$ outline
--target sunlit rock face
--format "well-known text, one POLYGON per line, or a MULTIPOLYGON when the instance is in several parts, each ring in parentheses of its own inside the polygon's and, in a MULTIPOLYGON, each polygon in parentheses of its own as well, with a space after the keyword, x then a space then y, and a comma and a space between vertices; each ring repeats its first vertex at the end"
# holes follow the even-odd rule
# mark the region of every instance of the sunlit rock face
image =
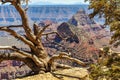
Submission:
POLYGON ((101 47, 104 45, 108 45, 108 41, 110 37, 110 33, 108 29, 104 28, 104 26, 99 24, 99 23, 94 20, 89 18, 89 16, 84 9, 79 9, 81 10, 77 11, 77 13, 72 16, 72 17, 68 22, 68 23, 73 25, 77 27, 78 28, 82 28, 92 40, 95 40, 93 41, 97 44, 94 46, 101 47), (105 42, 102 42, 103 41, 105 42))
MULTIPOLYGON (((57 47, 58 50, 67 51, 69 50, 67 50, 68 48, 71 53, 72 53, 72 57, 74 57, 86 62, 96 62, 96 61, 99 57, 100 53, 99 55, 99 48, 108 45, 108 42, 110 38, 110 32, 106 30, 103 26, 90 19, 88 15, 85 11, 84 9, 81 9, 77 11, 76 14, 75 14, 71 17, 72 18, 67 21, 69 22, 64 22, 60 24, 57 28, 57 32, 64 38, 66 38, 66 40, 63 40, 58 36, 55 37, 55 42, 57 42, 63 44, 65 48, 57 47)), ((72 64, 75 65, 77 64, 72 64)))
POLYGON ((69 21, 69 23, 75 25, 75 26, 82 25, 82 26, 86 25, 95 24, 95 22, 88 17, 88 15, 84 9, 81 9, 73 16, 72 17, 69 21))
MULTIPOLYGON (((66 41, 72 43, 72 42, 79 43, 79 40, 76 34, 72 31, 71 27, 75 28, 74 27, 76 26, 70 24, 66 22, 64 22, 58 26, 57 31, 63 38, 66 38, 66 41)), ((59 42, 63 40, 58 36, 55 37, 55 42, 59 42)))

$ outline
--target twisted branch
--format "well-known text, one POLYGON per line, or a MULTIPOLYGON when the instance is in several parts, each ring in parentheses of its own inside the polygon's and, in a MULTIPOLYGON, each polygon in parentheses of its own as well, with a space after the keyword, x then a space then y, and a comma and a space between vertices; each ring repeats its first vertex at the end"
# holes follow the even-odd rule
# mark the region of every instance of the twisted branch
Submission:
POLYGON ((26 56, 19 54, 16 52, 14 53, 8 53, 10 54, 4 53, 0 53, 0 63, 4 60, 12 60, 23 61, 24 63, 24 61, 26 57, 26 56))
POLYGON ((4 3, 8 3, 9 2, 10 3, 16 8, 20 15, 22 20, 22 24, 26 34, 29 40, 35 43, 35 38, 34 34, 33 34, 28 22, 28 17, 26 16, 26 12, 25 11, 21 6, 21 1, 25 2, 23 1, 25 1, 27 5, 29 0, 3 0, 0 2, 4 3))
POLYGON ((0 46, 0 49, 8 50, 12 50, 18 53, 31 59, 36 63, 36 65, 40 66, 44 64, 37 58, 38 57, 29 53, 27 53, 19 49, 14 46, 10 47, 12 46, 0 46))
POLYGON ((8 26, 0 26, 3 27, 10 28, 14 28, 23 27, 23 25, 10 25, 8 26))
MULTIPOLYGON (((26 44, 30 46, 34 46, 33 43, 25 38, 14 31, 14 30, 8 28, 12 27, 12 26, 7 26, 5 27, 0 27, 0 31, 5 31, 9 33, 14 37, 21 40, 22 41, 26 44)), ((13 28, 14 27, 16 26, 13 26, 13 28)))
MULTIPOLYGON (((32 71, 36 71, 36 69, 37 71, 36 66, 32 66, 35 65, 36 65, 33 61, 33 60, 23 55, 16 52, 12 52, 14 53, 8 53, 10 54, 4 53, 0 53, 0 63, 5 60, 12 60, 21 61, 25 63, 29 68, 33 69, 35 69, 32 71), (34 64, 32 65, 30 64, 34 64), (34 68, 33 68, 33 67, 34 67, 34 68)), ((21 66, 22 66, 22 65, 21 64, 21 66)))
POLYGON ((60 55, 55 55, 52 57, 51 58, 48 63, 51 64, 53 64, 54 61, 59 59, 63 59, 72 60, 70 61, 75 62, 81 65, 81 66, 85 66, 87 65, 83 62, 77 59, 69 57, 69 54, 65 53, 66 52, 62 52, 60 53, 58 54, 60 55))
POLYGON ((56 34, 58 36, 63 40, 67 39, 68 37, 67 38, 63 38, 58 32, 54 31, 54 32, 43 33, 42 36, 46 36, 48 39, 48 35, 52 34, 56 34))
POLYGON ((35 22, 33 25, 33 30, 34 28, 33 32, 34 30, 34 35, 37 35, 39 31, 39 28, 37 24, 35 22))
POLYGON ((12 5, 16 8, 20 15, 22 20, 22 24, 26 34, 29 40, 33 42, 34 44, 35 42, 35 35, 33 34, 28 22, 28 17, 26 16, 26 12, 24 10, 20 5, 21 4, 12 3, 12 5))
POLYGON ((39 39, 42 35, 42 33, 51 25, 47 25, 43 27, 42 30, 39 31, 36 37, 36 39, 39 39))

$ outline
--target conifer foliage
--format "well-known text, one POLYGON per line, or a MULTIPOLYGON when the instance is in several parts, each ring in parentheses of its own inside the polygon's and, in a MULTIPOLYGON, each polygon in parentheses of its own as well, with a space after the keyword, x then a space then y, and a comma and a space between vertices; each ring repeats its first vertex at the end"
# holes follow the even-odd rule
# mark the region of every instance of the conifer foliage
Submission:
POLYGON ((90 15, 90 18, 92 18, 97 15, 100 17, 104 17, 105 19, 105 25, 109 25, 110 27, 110 29, 113 34, 111 38, 110 44, 114 44, 114 47, 118 47, 120 44, 120 0, 86 0, 84 1, 89 1, 90 4, 89 9, 93 9, 93 11, 90 15))

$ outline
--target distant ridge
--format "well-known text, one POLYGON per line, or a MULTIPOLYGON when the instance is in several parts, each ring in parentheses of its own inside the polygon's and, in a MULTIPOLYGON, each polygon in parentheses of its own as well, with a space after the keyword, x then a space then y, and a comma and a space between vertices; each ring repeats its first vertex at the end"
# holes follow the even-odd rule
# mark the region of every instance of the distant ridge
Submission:
MULTIPOLYGON (((80 9, 81 9, 81 8, 86 10, 87 11, 88 6, 86 5, 29 5, 29 9, 28 9, 27 13, 29 17, 29 20, 33 22, 39 22, 45 20, 50 20, 56 22, 65 22, 69 20, 72 16, 74 14, 80 9)), ((19 20, 21 20, 19 15, 15 9, 10 5, 3 5, 5 6, 0 6, 0 25, 5 24, 9 25, 10 24, 17 24, 15 23, 19 24, 18 23, 20 24, 21 21, 19 20)))

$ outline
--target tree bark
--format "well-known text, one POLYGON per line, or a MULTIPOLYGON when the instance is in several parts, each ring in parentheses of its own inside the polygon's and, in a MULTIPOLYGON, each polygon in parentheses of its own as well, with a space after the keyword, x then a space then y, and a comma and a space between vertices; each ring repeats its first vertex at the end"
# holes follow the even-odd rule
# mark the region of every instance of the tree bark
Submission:
MULTIPOLYGON (((9 29, 12 28, 16 27, 14 26, 16 25, 11 26, 3 27, 5 26, 1 27, 0 26, 0 31, 4 31, 9 33, 14 37, 21 40, 21 41, 27 45, 28 45, 31 50, 28 52, 27 52, 23 50, 21 50, 14 46, 10 47, 11 46, 0 46, 0 49, 8 50, 12 50, 16 52, 15 53, 5 54, 0 54, 0 61, 7 60, 12 60, 23 61, 27 66, 31 68, 34 73, 38 73, 42 71, 45 72, 51 71, 53 69, 51 68, 56 68, 56 66, 61 66, 59 63, 59 65, 54 64, 54 60, 59 59, 69 59, 69 60, 77 62, 77 63, 82 65, 83 67, 85 64, 83 62, 73 58, 71 58, 67 56, 65 55, 67 54, 61 54, 57 56, 53 56, 51 59, 48 55, 48 54, 45 49, 42 43, 42 39, 41 41, 42 36, 48 36, 50 34, 56 34, 63 39, 61 35, 60 35, 56 32, 43 33, 45 32, 45 30, 50 26, 48 25, 44 26, 41 30, 38 29, 38 25, 34 24, 33 26, 34 30, 33 32, 29 24, 28 19, 28 18, 25 11, 22 7, 20 2, 16 2, 16 0, 4 0, 1 2, 6 3, 10 2, 16 9, 20 15, 22 20, 22 28, 23 28, 25 32, 25 36, 22 36, 14 31, 15 30, 9 29)), ((21 25, 17 25, 19 26, 16 26, 17 27, 21 27, 21 25)), ((27 1, 29 0, 25 0, 27 1)), ((67 65, 66 67, 68 67, 67 65)))
POLYGON ((25 56, 16 52, 12 52, 14 53, 0 53, 0 62, 4 61, 5 60, 12 60, 21 61, 25 63, 32 71, 33 72, 36 74, 40 72, 42 69, 43 68, 38 67, 32 59, 25 56))

